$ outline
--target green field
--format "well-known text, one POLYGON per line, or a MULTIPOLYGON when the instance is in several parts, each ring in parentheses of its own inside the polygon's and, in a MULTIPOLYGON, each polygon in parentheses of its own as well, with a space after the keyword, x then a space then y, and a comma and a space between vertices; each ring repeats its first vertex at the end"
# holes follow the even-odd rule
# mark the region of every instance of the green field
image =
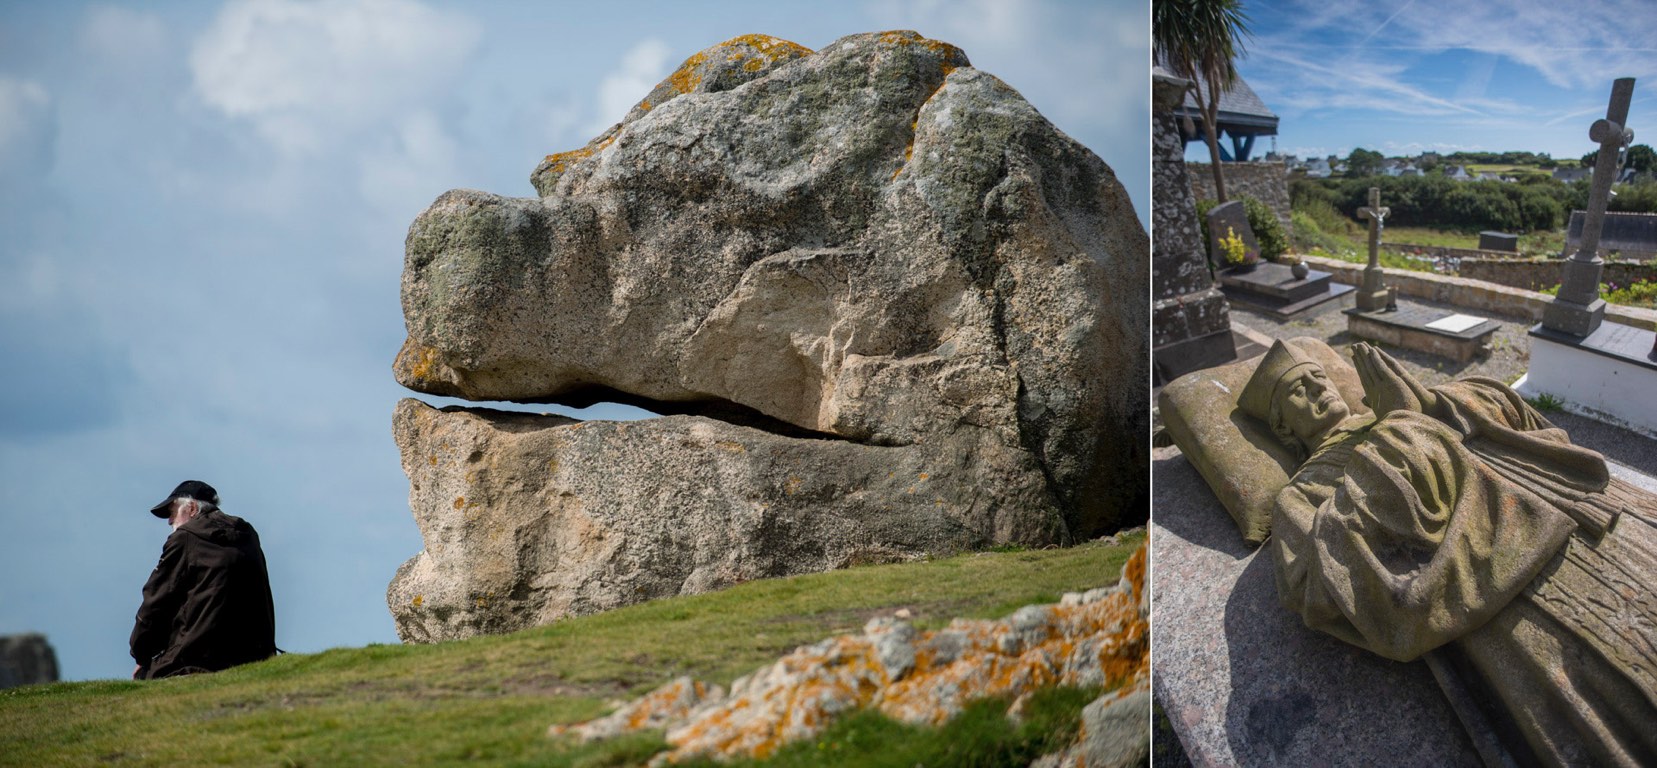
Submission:
MULTIPOLYGON (((1145 539, 1141 532, 1116 545, 1096 542, 1068 549, 971 554, 923 563, 863 567, 823 574, 753 582, 712 594, 666 599, 507 635, 432 645, 379 645, 286 656, 216 674, 149 682, 94 681, 0 690, 0 766, 278 765, 282 766, 484 764, 508 765, 596 765, 632 763, 659 743, 649 735, 623 744, 580 749, 544 737, 548 724, 588 719, 682 674, 723 684, 804 644, 859 630, 868 619, 906 607, 922 629, 938 628, 954 617, 998 618, 1025 604, 1055 601, 1062 593, 1113 583, 1131 552, 1145 539)), ((911 739, 899 728, 884 738, 911 739)))

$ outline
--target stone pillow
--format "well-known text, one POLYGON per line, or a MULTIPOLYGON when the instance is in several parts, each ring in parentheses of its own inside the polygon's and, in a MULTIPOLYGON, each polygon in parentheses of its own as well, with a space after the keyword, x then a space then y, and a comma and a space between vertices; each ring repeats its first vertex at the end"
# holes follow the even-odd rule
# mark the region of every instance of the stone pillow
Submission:
MULTIPOLYGON (((1194 465, 1236 523, 1244 539, 1256 546, 1269 535, 1275 495, 1286 485, 1297 464, 1291 451, 1274 436, 1266 425, 1238 409, 1238 398, 1261 358, 1255 358, 1187 374, 1164 386, 1158 399, 1162 424, 1186 458, 1194 465)), ((1285 341, 1317 358, 1354 414, 1368 414, 1371 410, 1361 402, 1363 391, 1355 369, 1346 358, 1320 339, 1301 337, 1285 341)))

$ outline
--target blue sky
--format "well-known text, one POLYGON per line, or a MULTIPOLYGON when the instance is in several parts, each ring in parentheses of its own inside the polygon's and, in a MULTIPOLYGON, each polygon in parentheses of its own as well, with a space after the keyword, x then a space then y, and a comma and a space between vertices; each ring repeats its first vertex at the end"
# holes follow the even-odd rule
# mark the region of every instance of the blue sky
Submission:
MULTIPOLYGON (((690 54, 740 34, 765 32, 816 49, 847 33, 899 28, 955 43, 980 67, 1013 85, 1065 132, 1094 149, 1118 172, 1144 221, 1148 212, 1148 3, 1086 0, 919 0, 859 3, 443 3, 412 0, 237 0, 164 3, 0 3, 0 359, 8 364, 0 402, 0 633, 46 632, 68 679, 126 676, 131 618, 168 528, 145 511, 184 478, 216 484, 228 511, 252 520, 263 536, 277 601, 279 646, 301 652, 395 640, 383 593, 398 564, 422 548, 389 427, 393 404, 404 395, 389 371, 404 332, 398 296, 403 240, 412 218, 445 189, 465 187, 529 196, 528 174, 545 154, 581 147, 690 54)), ((627 415, 601 405, 589 417, 627 415)))
MULTIPOLYGON (((1565 2, 1558 0, 1513 0, 1501 3, 1382 0, 1331 3, 1326 0, 1248 0, 1245 5, 1254 34, 1238 71, 1280 118, 1278 150, 1303 157, 1346 156, 1355 146, 1378 151, 1390 157, 1432 150, 1441 152, 1527 150, 1575 159, 1596 148, 1587 138, 1588 125, 1604 115, 1613 79, 1638 77, 1629 121, 1637 143, 1657 143, 1657 47, 1657 7, 1648 0, 1565 2)), ((1207 151, 1197 142, 1188 147, 1188 158, 1207 160, 1207 151)), ((1271 144, 1264 140, 1255 147, 1262 154, 1271 144)))

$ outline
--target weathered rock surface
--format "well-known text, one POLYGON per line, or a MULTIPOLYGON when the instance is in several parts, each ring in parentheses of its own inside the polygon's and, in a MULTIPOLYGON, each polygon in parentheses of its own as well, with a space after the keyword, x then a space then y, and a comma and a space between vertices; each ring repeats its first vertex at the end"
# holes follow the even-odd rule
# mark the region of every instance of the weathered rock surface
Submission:
POLYGON ((451 407, 439 410, 407 398, 396 407, 394 432, 411 485, 410 501, 426 547, 397 572, 387 598, 404 641, 427 642, 505 632, 659 597, 703 592, 757 578, 830 570, 852 564, 895 561, 986 546, 994 541, 1043 542, 1060 536, 1062 519, 1029 513, 1042 508, 1042 490, 1030 465, 990 463, 1019 454, 989 454, 976 464, 914 446, 898 447, 784 437, 707 418, 678 415, 641 422, 582 422, 554 416, 451 407), (977 490, 980 482, 997 484, 996 492, 977 490))
POLYGON ((59 680, 59 670, 55 652, 44 635, 36 633, 0 636, 0 689, 35 684, 55 682, 59 680))
MULTIPOLYGON (((817 53, 761 35, 738 38, 695 55, 611 129, 580 150, 549 156, 532 174, 539 198, 511 198, 465 189, 446 193, 415 221, 408 235, 402 298, 409 336, 394 365, 399 382, 417 391, 472 399, 585 404, 606 399, 699 418, 628 427, 585 427, 616 436, 602 459, 563 451, 560 461, 606 481, 566 492, 565 479, 524 475, 515 485, 423 491, 418 477, 411 499, 429 546, 398 573, 389 598, 400 625, 410 628, 408 603, 419 594, 431 619, 474 609, 448 600, 545 595, 550 602, 515 613, 524 623, 478 623, 505 629, 663 594, 700 590, 745 577, 832 567, 865 550, 908 555, 1004 542, 1063 543, 1142 521, 1147 513, 1147 238, 1114 174, 1096 155, 1059 132, 1006 84, 973 68, 958 48, 905 31, 843 37, 817 53), (561 503, 603 521, 604 544, 544 551, 544 543, 581 541, 578 531, 530 529, 576 525, 561 503), (534 565, 504 588, 438 581, 468 572, 509 570, 534 565), (513 504, 515 533, 465 517, 496 514, 513 504), (511 562, 446 561, 455 552, 511 554, 511 562), (490 500, 487 513, 453 509, 459 497, 490 500), (809 502, 787 494, 789 477, 812 490, 809 502), (650 544, 630 541, 649 529, 663 532, 650 544), (712 447, 720 440, 742 445, 745 453, 712 447), (718 537, 688 532, 723 525, 718 537)), ((447 419, 406 417, 398 412, 405 467, 412 448, 447 419)), ((484 452, 477 461, 529 462, 484 452)))
POLYGON ((652 760, 657 765, 699 755, 722 757, 764 757, 790 741, 809 738, 825 730, 838 715, 871 706, 903 722, 938 725, 959 714, 969 701, 1002 695, 1014 699, 1008 714, 1015 717, 1030 694, 1046 685, 1101 686, 1109 690, 1083 710, 1080 736, 1070 750, 1043 759, 1045 765, 1125 766, 1139 764, 1149 753, 1149 603, 1145 588, 1146 549, 1142 547, 1125 565, 1121 580, 1114 586, 1065 595, 1058 604, 1025 606, 1003 621, 955 620, 944 630, 920 632, 907 622, 887 616, 870 621, 861 635, 845 635, 804 647, 732 683, 729 690, 681 677, 606 716, 586 723, 551 726, 548 734, 592 741, 646 728, 665 729, 671 749, 652 760))

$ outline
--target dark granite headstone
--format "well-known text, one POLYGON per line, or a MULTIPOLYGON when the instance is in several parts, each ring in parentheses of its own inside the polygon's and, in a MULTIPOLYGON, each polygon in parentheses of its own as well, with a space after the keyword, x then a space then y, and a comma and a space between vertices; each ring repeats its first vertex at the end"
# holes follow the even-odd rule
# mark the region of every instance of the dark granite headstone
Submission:
POLYGON ((1499 251, 1517 253, 1518 249, 1518 235, 1493 231, 1480 231, 1479 250, 1499 251))
POLYGON ((1247 220, 1246 210, 1242 202, 1234 200, 1221 204, 1210 210, 1207 216, 1209 239, 1208 247, 1211 260, 1217 268, 1225 268, 1233 266, 1228 260, 1226 251, 1220 242, 1234 234, 1242 241, 1246 253, 1250 255, 1250 261, 1259 260, 1260 248, 1247 220))
POLYGON ((1295 277, 1291 266, 1265 261, 1250 270, 1221 270, 1219 277, 1221 289, 1234 305, 1280 319, 1310 314, 1350 305, 1354 287, 1331 282, 1331 273, 1309 269, 1304 277, 1295 277))

